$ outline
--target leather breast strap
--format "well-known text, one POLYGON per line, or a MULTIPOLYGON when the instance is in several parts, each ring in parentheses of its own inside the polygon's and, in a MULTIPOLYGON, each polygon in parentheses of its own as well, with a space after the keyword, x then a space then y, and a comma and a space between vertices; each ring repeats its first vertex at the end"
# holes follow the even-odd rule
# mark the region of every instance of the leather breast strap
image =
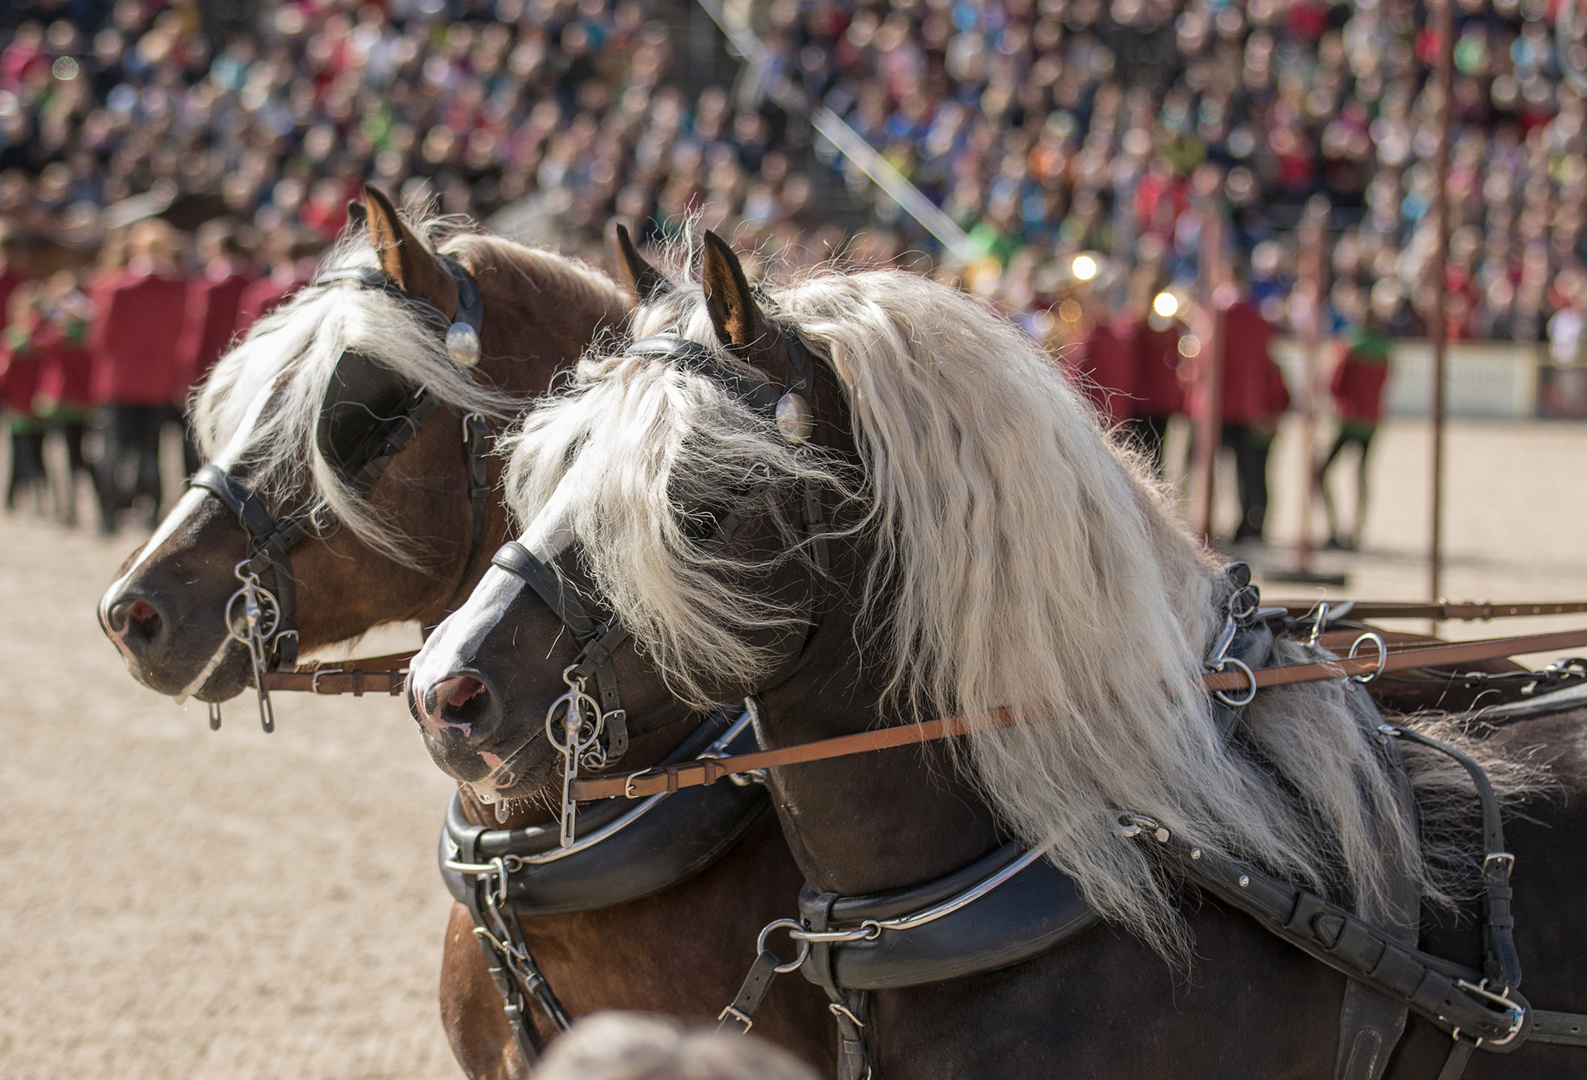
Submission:
MULTIPOLYGON (((813 940, 801 970, 810 981, 821 987, 829 999, 829 1009, 836 1022, 838 1037, 838 1080, 870 1080, 871 1068, 865 1028, 868 1017, 869 993, 863 990, 846 989, 839 984, 834 967, 832 942, 813 940)), ((832 909, 841 898, 837 892, 825 892, 800 905, 811 931, 819 935, 831 930, 832 909)))

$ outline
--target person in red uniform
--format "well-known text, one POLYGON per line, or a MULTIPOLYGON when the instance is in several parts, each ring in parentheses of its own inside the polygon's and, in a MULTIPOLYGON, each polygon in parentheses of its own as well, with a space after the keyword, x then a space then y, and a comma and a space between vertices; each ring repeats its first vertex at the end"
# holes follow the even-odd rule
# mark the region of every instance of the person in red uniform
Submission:
POLYGON ((1065 302, 1077 304, 1079 317, 1075 331, 1077 343, 1066 348, 1062 354, 1067 374, 1113 429, 1128 420, 1131 413, 1136 384, 1134 359, 1109 326, 1105 305, 1096 292, 1083 284, 1078 291, 1079 297, 1065 302))
POLYGON ((1291 400, 1281 372, 1270 353, 1272 329, 1243 291, 1217 314, 1222 321, 1223 361, 1221 404, 1221 445, 1234 453, 1241 520, 1233 539, 1263 541, 1268 501, 1267 469, 1269 453, 1280 417, 1288 408, 1291 400))
POLYGON ((316 256, 325 246, 321 241, 294 238, 287 226, 281 226, 270 233, 263 245, 270 268, 269 273, 248 285, 241 293, 236 333, 243 334, 254 324, 288 301, 297 291, 312 280, 316 269, 316 256))
POLYGON ((188 398, 238 332, 242 295, 255 278, 239 233, 238 223, 230 219, 216 219, 199 227, 197 241, 204 272, 189 282, 184 326, 177 349, 176 406, 184 418, 184 462, 189 475, 196 472, 201 462, 187 416, 188 398))
POLYGON ((90 389, 91 356, 87 348, 88 327, 92 316, 92 306, 79 287, 78 272, 63 269, 48 279, 43 296, 43 318, 32 338, 40 356, 40 376, 35 398, 36 409, 61 436, 67 452, 67 473, 64 486, 64 520, 69 526, 76 523, 78 477, 87 477, 92 488, 93 475, 84 458, 83 444, 92 405, 90 389))
POLYGON ((130 507, 139 496, 149 496, 148 521, 157 523, 162 501, 159 461, 160 436, 165 424, 175 418, 177 346, 185 315, 187 284, 177 273, 175 233, 166 222, 155 220, 142 223, 132 231, 127 272, 104 286, 89 336, 92 358, 90 388, 94 401, 104 408, 104 443, 97 470, 102 532, 114 533, 117 513, 130 507))
POLYGON ((20 492, 26 487, 38 489, 48 481, 44 465, 43 447, 47 424, 35 411, 34 402, 39 380, 39 358, 31 340, 37 317, 37 286, 31 282, 11 284, 6 304, 6 325, 0 339, 0 404, 4 407, 11 444, 10 473, 6 486, 5 503, 7 510, 14 509, 20 492))
POLYGON ((1368 458, 1370 445, 1381 416, 1383 393, 1389 371, 1389 339, 1383 332, 1375 310, 1369 308, 1362 325, 1343 342, 1338 362, 1331 376, 1330 389, 1335 401, 1339 424, 1336 440, 1318 470, 1318 485, 1322 491, 1330 532, 1328 547, 1352 551, 1357 547, 1366 509, 1368 490, 1368 458), (1326 482, 1328 471, 1346 448, 1351 446, 1358 447, 1357 488, 1354 527, 1348 532, 1341 531, 1335 504, 1326 482))
POLYGON ((1151 309, 1149 295, 1137 302, 1120 335, 1130 353, 1136 377, 1132 403, 1131 424, 1135 437, 1149 456, 1158 475, 1162 476, 1164 443, 1172 417, 1184 413, 1185 396, 1179 373, 1182 358, 1178 348, 1185 329, 1177 319, 1160 317, 1151 309))

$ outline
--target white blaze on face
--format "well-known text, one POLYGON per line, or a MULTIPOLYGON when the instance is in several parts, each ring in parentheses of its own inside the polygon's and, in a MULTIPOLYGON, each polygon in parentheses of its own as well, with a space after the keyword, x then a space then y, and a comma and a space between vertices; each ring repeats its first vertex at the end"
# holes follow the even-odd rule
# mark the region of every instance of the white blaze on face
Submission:
MULTIPOLYGON (((411 662, 412 684, 423 691, 472 663, 485 640, 499 623, 525 586, 523 579, 492 565, 463 605, 440 624, 411 662)), ((573 539, 567 513, 575 485, 563 484, 520 537, 519 542, 543 562, 549 563, 569 547, 573 539)))

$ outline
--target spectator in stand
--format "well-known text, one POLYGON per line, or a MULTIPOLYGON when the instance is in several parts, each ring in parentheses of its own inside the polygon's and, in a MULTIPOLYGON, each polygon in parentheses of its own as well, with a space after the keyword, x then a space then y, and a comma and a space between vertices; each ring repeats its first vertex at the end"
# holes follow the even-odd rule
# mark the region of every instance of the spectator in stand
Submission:
POLYGON ((1245 294, 1242 284, 1223 286, 1218 292, 1225 294, 1216 317, 1221 320, 1223 350, 1221 408, 1221 445, 1233 452, 1241 517, 1232 540, 1263 542, 1268 501, 1267 461, 1280 416, 1289 408, 1290 398, 1280 370, 1270 354, 1272 328, 1245 294))
POLYGON ((42 319, 34 333, 33 344, 40 357, 41 368, 35 402, 37 411, 61 437, 66 453, 67 471, 61 486, 62 504, 61 517, 67 525, 76 525, 78 477, 84 477, 93 488, 93 473, 84 458, 83 443, 91 412, 91 356, 87 347, 88 329, 93 309, 78 285, 79 272, 64 268, 50 277, 42 293, 42 319))
POLYGON ((36 506, 42 506, 42 493, 47 481, 43 451, 46 423, 36 410, 34 404, 39 378, 39 358, 30 341, 37 317, 37 283, 26 282, 11 289, 6 305, 7 317, 0 354, 0 402, 4 407, 11 445, 10 472, 6 487, 5 504, 7 510, 14 510, 20 492, 31 487, 35 492, 36 506))
POLYGON ((1338 416, 1339 429, 1336 439, 1318 470, 1318 485, 1322 491, 1329 528, 1328 547, 1354 551, 1359 543, 1366 512, 1368 492, 1368 461, 1371 442, 1381 416, 1383 394, 1389 371, 1389 339, 1383 334, 1378 313, 1369 308, 1361 325, 1344 340, 1329 384, 1338 416), (1348 531, 1341 530, 1335 502, 1327 483, 1327 473, 1344 450, 1352 445, 1358 452, 1354 526, 1348 531))
POLYGON ((188 398, 239 331, 241 303, 245 289, 255 280, 237 220, 224 218, 210 221, 200 227, 195 238, 203 271, 189 283, 183 330, 177 349, 177 371, 174 384, 179 392, 175 404, 182 415, 184 431, 184 462, 189 476, 201 465, 195 441, 186 419, 188 398))
POLYGON ((176 419, 177 346, 185 315, 187 287, 176 262, 176 233, 165 221, 151 220, 135 225, 130 236, 128 269, 103 286, 89 335, 92 358, 91 391, 104 416, 104 440, 97 468, 102 533, 113 534, 119 512, 130 508, 138 497, 147 497, 146 518, 151 527, 158 522, 163 499, 159 461, 160 436, 166 423, 176 419))

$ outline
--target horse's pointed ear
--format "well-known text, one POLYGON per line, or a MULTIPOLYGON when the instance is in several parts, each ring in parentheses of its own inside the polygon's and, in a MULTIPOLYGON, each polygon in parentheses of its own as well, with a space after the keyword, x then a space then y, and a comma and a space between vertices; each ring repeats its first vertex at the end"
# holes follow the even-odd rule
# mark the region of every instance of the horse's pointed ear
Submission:
POLYGON ((738 256, 722 238, 708 229, 704 235, 704 262, 702 279, 708 313, 718 337, 722 344, 742 359, 748 360, 757 345, 770 345, 767 326, 752 292, 738 256))
POLYGON ((625 283, 636 298, 642 303, 650 302, 673 291, 675 287, 658 269, 639 254, 626 227, 619 222, 614 225, 613 244, 616 256, 616 262, 625 283))
POLYGON ((362 231, 367 228, 368 212, 366 205, 356 200, 350 200, 347 205, 347 229, 353 231, 362 231))
POLYGON ((450 319, 454 318, 458 303, 457 288, 446 268, 401 219, 389 198, 374 185, 366 185, 364 191, 369 237, 382 269, 393 278, 399 288, 432 303, 450 319))

